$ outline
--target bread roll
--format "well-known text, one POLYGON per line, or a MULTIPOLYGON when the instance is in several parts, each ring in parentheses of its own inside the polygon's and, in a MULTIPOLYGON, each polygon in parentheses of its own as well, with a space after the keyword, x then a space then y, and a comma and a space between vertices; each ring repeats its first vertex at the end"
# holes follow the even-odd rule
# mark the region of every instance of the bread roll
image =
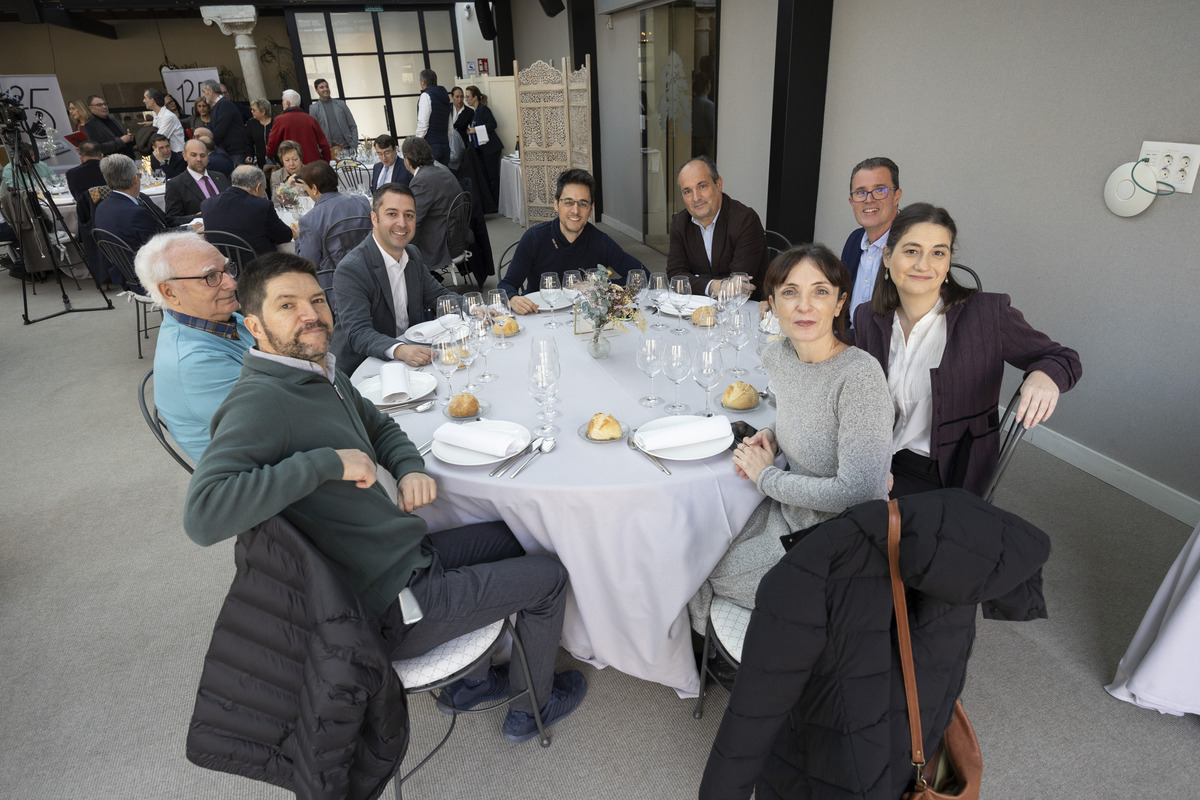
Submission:
POLYGON ((710 327, 714 325, 716 321, 715 313, 711 306, 702 306, 692 311, 691 319, 693 324, 702 327, 710 327))
POLYGON ((725 407, 733 409, 748 409, 753 407, 758 403, 759 397, 757 390, 752 386, 743 381, 738 381, 729 385, 724 391, 722 398, 722 403, 725 407))
POLYGON ((621 437, 621 425, 612 415, 605 413, 597 413, 589 420, 587 431, 588 437, 595 440, 613 440, 621 437))
POLYGON ((500 335, 509 336, 516 335, 520 330, 519 325, 513 317, 508 317, 502 324, 498 323, 493 324, 492 330, 495 335, 500 335))
POLYGON ((454 417, 465 417, 477 415, 479 411, 479 402, 476 397, 468 393, 460 393, 451 398, 448 408, 449 414, 454 417))

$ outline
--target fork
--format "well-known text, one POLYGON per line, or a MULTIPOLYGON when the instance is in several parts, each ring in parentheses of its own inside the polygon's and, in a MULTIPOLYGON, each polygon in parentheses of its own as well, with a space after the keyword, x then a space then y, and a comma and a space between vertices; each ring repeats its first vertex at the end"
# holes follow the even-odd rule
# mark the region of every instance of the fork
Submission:
POLYGON ((644 455, 656 466, 663 472, 668 475, 672 474, 655 456, 644 450, 635 443, 634 438, 637 430, 635 429, 630 432, 627 441, 629 448, 644 455))

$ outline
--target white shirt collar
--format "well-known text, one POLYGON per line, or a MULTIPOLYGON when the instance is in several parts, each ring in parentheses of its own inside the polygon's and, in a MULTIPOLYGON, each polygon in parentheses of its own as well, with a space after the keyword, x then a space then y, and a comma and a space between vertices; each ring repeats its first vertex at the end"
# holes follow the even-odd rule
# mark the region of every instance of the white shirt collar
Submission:
POLYGON ((324 376, 332 383, 334 383, 336 366, 336 358, 332 352, 327 352, 325 358, 325 368, 314 362, 262 351, 256 346, 247 351, 255 356, 304 371, 324 376))

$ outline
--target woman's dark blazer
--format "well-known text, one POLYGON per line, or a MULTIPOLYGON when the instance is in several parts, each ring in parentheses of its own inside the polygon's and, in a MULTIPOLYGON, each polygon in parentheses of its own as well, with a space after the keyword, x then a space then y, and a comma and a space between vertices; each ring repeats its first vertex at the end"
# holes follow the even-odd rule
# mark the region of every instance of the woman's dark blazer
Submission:
MULTIPOLYGON (((1073 387, 1082 375, 1078 352, 1059 344, 1030 326, 1006 294, 977 293, 965 302, 947 309, 947 342, 940 366, 930 371, 933 396, 931 455, 938 463, 939 476, 944 487, 961 487, 981 496, 997 464, 999 452, 999 426, 998 403, 1005 362, 1025 371, 1026 376, 1034 370, 1043 370, 1064 393, 1073 387)), ((879 360, 886 374, 895 311, 883 317, 874 314, 869 303, 864 303, 855 310, 856 344, 879 360)))
POLYGON ((497 154, 504 150, 496 132, 497 121, 488 107, 481 102, 474 110, 472 127, 483 127, 487 128, 488 141, 478 148, 483 154, 497 154))

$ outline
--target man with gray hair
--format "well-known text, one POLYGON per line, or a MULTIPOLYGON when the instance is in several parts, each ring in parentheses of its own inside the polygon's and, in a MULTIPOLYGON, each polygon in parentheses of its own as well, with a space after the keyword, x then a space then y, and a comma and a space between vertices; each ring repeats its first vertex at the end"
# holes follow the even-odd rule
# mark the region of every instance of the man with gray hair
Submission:
POLYGON ((140 281, 153 301, 165 311, 155 350, 154 377, 155 404, 172 437, 189 457, 198 462, 209 442, 211 418, 241 374, 243 354, 255 343, 237 310, 236 282, 228 272, 224 256, 200 236, 190 232, 168 232, 153 237, 138 253, 134 264, 140 281))
MULTIPOLYGON (((138 164, 126 155, 118 153, 105 156, 100 163, 100 168, 106 184, 111 190, 109 196, 96 206, 93 218, 95 228, 106 231, 118 237, 136 251, 153 236, 166 228, 166 223, 161 213, 156 214, 146 207, 149 201, 142 197, 138 164)), ((111 282, 141 294, 140 287, 130 284, 117 268, 104 260, 111 282)))
POLYGON ((304 164, 320 160, 328 162, 332 157, 328 141, 318 122, 311 116, 303 112, 300 106, 301 98, 297 92, 289 89, 282 93, 283 112, 274 118, 267 144, 266 155, 268 159, 274 160, 280 143, 288 140, 295 141, 300 145, 304 164))
POLYGON ((221 232, 233 234, 245 240, 258 256, 276 251, 278 245, 291 241, 293 237, 292 229, 279 218, 270 199, 266 195, 266 179, 262 170, 252 165, 241 165, 233 171, 231 189, 204 200, 201 204, 200 211, 206 232, 221 232))
POLYGON ((353 155, 359 145, 359 136, 356 122, 346 103, 342 100, 332 98, 329 82, 324 78, 319 78, 313 83, 318 96, 318 100, 310 105, 309 113, 317 121, 324 132, 331 147, 338 147, 349 150, 348 155, 353 155))
POLYGON ((418 102, 417 125, 415 135, 425 139, 429 144, 435 160, 443 164, 450 164, 450 152, 449 135, 453 130, 453 108, 448 94, 444 87, 438 85, 437 73, 432 68, 420 71, 419 78, 421 92, 418 102))
POLYGON ((220 90, 220 82, 213 80, 206 80, 201 83, 201 93, 210 105, 211 127, 214 144, 228 153, 233 166, 245 163, 248 149, 245 129, 240 113, 231 100, 225 98, 220 90))

